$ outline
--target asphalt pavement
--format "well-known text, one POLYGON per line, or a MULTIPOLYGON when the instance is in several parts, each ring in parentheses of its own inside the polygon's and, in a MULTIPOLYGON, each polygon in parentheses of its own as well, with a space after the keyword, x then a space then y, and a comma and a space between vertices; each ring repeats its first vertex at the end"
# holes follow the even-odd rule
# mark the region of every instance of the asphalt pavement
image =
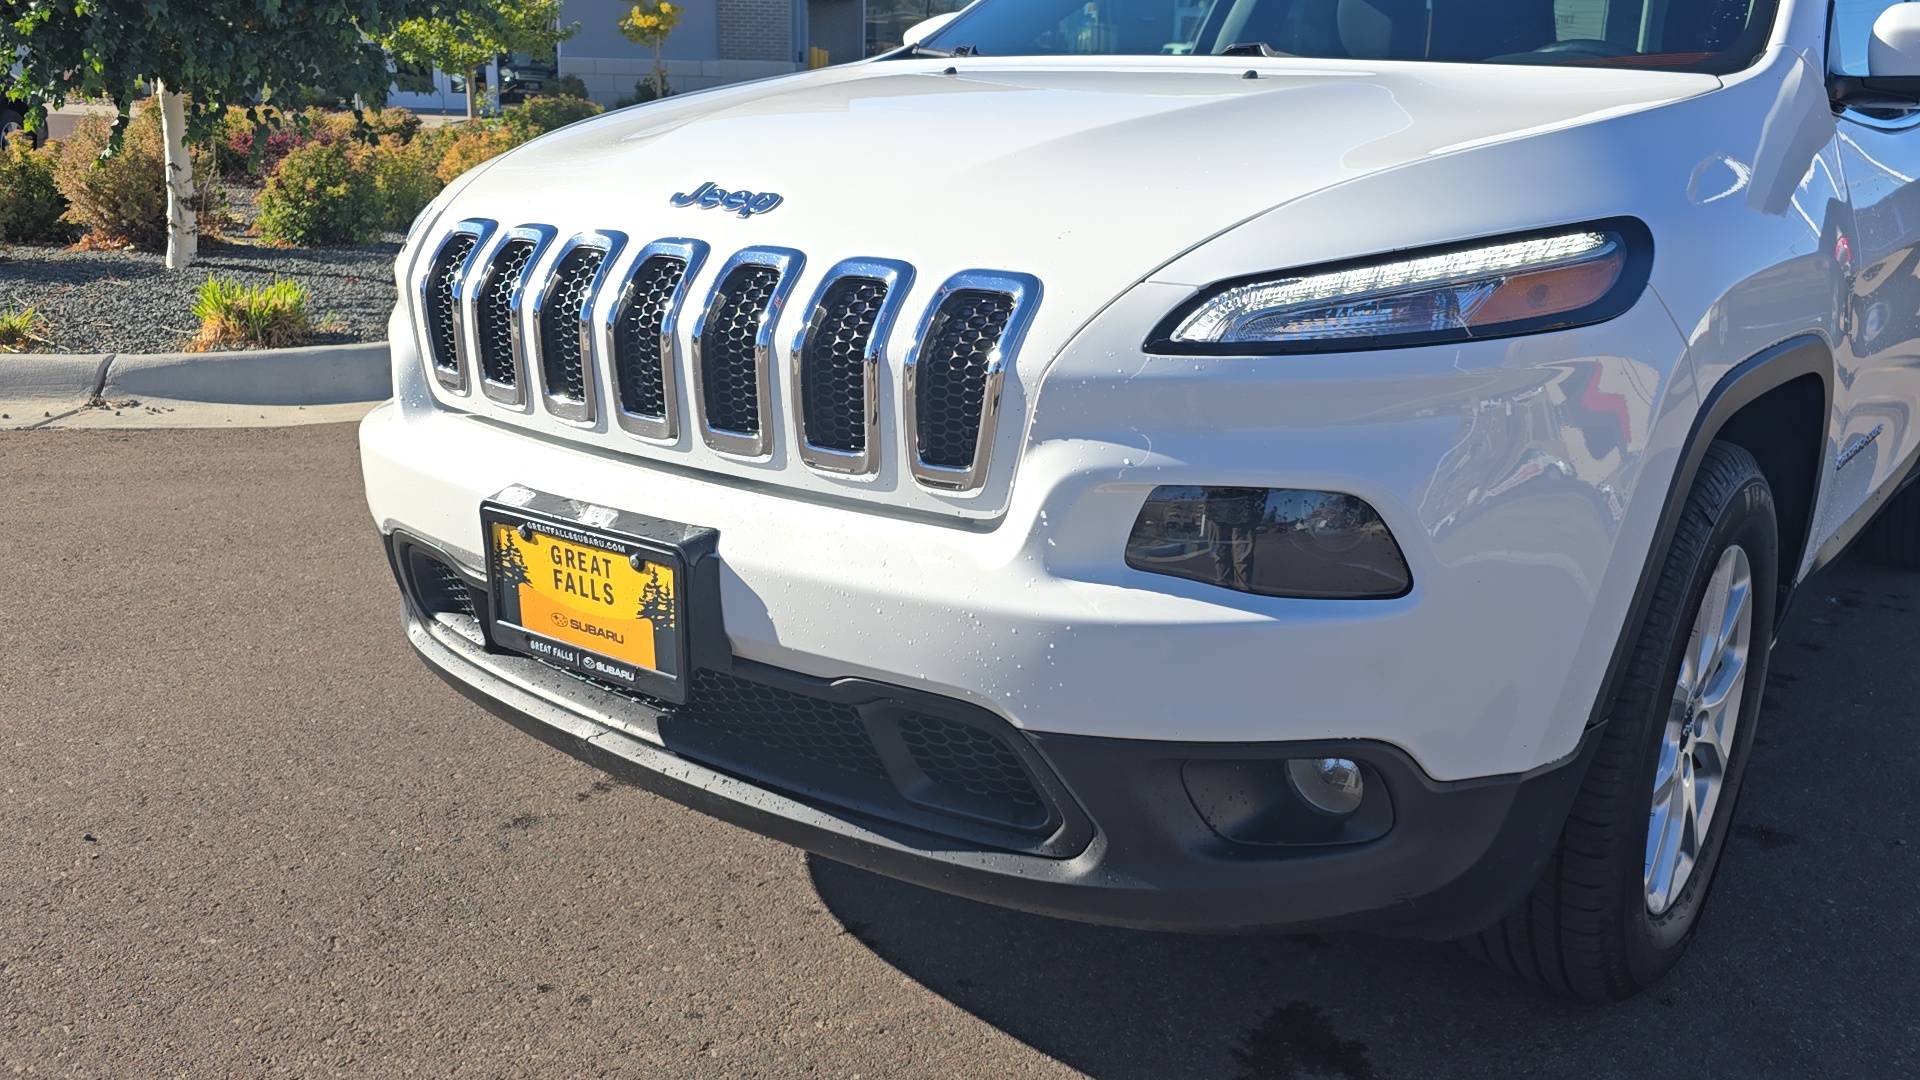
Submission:
POLYGON ((0 431, 0 985, 0 1070, 31 1076, 914 1077, 1899 1077, 1920 1074, 1920 787, 1919 577, 1845 560, 1804 595, 1784 635, 1735 836, 1694 950, 1667 982, 1633 1002, 1604 1008, 1562 1000, 1481 967, 1452 947, 1353 935, 1253 938, 1186 937, 1078 926, 960 901, 813 858, 614 782, 487 716, 432 677, 403 644, 396 596, 362 501, 351 425, 256 430, 0 431))

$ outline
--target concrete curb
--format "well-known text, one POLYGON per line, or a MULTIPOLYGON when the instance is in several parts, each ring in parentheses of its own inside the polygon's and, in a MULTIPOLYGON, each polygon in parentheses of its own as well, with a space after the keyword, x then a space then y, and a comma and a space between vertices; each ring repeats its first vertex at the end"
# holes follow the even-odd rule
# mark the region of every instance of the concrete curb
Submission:
POLYGON ((118 354, 96 355, 25 354, 0 357, 0 398, 93 398, 155 397, 184 401, 245 405, 324 405, 384 400, 392 394, 389 348, 385 342, 377 343, 199 354, 118 354))
POLYGON ((0 356, 0 398, 40 399, 67 399, 91 397, 102 384, 115 354, 19 354, 0 356))

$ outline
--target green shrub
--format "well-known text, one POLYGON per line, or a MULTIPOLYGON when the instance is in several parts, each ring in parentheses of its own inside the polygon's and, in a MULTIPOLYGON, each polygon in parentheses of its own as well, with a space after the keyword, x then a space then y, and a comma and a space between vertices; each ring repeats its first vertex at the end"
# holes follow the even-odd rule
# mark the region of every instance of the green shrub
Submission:
POLYGON ((17 139, 9 142, 0 153, 0 241, 19 242, 61 242, 71 239, 76 229, 62 218, 70 206, 55 184, 55 158, 50 149, 33 150, 26 139, 17 139))
POLYGON ((522 104, 509 107, 503 111, 500 124, 516 134, 516 142, 524 142, 556 129, 603 113, 605 108, 583 98, 537 96, 526 99, 522 104))
POLYGON ((449 183, 466 171, 526 141, 511 128, 504 126, 469 125, 464 127, 446 147, 442 158, 437 167, 437 177, 444 183, 449 183))
MULTIPOLYGON (((121 150, 103 159, 112 127, 112 118, 93 113, 81 119, 70 137, 60 142, 54 169, 56 186, 69 203, 66 219, 91 231, 94 242, 104 245, 126 244, 150 250, 164 249, 167 229, 164 150, 158 102, 150 101, 137 108, 126 129, 121 150)), ((206 184, 215 177, 214 158, 202 148, 189 149, 196 178, 198 228, 205 235, 216 235, 224 219, 224 201, 219 191, 206 184)))
POLYGON ((404 233, 418 214, 445 186, 437 175, 439 156, 430 142, 404 142, 384 140, 378 144, 360 149, 355 158, 355 165, 371 177, 379 202, 380 212, 377 224, 383 231, 404 233))
POLYGON ((577 75, 568 74, 544 81, 541 93, 545 96, 585 99, 590 95, 583 80, 577 75))
POLYGON ((48 344, 46 320, 32 306, 21 310, 8 309, 0 311, 0 353, 15 353, 27 351, 31 346, 48 344))
POLYGON ((393 142, 410 143, 420 132, 422 125, 420 117, 405 108, 391 107, 377 110, 366 110, 363 115, 369 132, 377 143, 393 142))
POLYGON ((190 351, 207 351, 226 348, 276 348, 297 345, 311 335, 313 328, 306 309, 307 294, 305 288, 292 280, 276 280, 271 285, 251 287, 209 276, 200 291, 191 311, 202 323, 189 345, 190 351))
POLYGON ((309 107, 287 116, 287 126, 299 136, 307 146, 316 143, 329 144, 354 140, 361 134, 360 123, 350 111, 332 110, 316 107, 309 107))
MULTIPOLYGON (((642 78, 636 82, 633 96, 623 96, 616 101, 614 108, 623 108, 661 99, 662 95, 658 91, 651 77, 642 78)), ((668 97, 674 93, 669 85, 665 90, 668 97)))
POLYGON ((356 166, 348 147, 337 143, 318 143, 292 151, 268 180, 259 200, 258 232, 270 242, 301 246, 354 244, 365 242, 377 231, 381 217, 380 197, 373 176, 356 166))

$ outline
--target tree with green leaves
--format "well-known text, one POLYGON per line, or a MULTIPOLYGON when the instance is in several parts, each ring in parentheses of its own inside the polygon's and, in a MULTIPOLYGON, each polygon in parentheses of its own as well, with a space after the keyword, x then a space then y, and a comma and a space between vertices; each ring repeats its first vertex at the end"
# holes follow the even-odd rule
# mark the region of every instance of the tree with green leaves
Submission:
POLYGON ((443 72, 463 74, 467 81, 467 116, 470 121, 479 115, 478 90, 481 70, 499 56, 512 53, 545 54, 580 31, 579 23, 560 26, 561 0, 471 0, 465 8, 452 17, 427 16, 403 21, 381 40, 400 62, 432 66, 443 72))
POLYGON ((197 250, 195 178, 185 144, 208 134, 229 105, 248 106, 250 117, 264 126, 272 112, 327 98, 384 102, 392 77, 387 56, 379 41, 410 20, 456 18, 477 0, 0 0, 0 57, 14 57, 17 67, 0 66, 0 97, 22 97, 38 103, 30 123, 43 126, 46 109, 80 98, 112 101, 121 115, 107 153, 118 148, 119 135, 143 87, 150 86, 162 111, 168 198, 167 266, 175 270, 193 261, 197 250))
POLYGON ((667 76, 662 56, 663 46, 685 12, 684 4, 675 4, 667 0, 643 0, 634 5, 618 24, 619 31, 630 41, 650 47, 653 52, 653 67, 650 79, 656 101, 669 95, 667 76))

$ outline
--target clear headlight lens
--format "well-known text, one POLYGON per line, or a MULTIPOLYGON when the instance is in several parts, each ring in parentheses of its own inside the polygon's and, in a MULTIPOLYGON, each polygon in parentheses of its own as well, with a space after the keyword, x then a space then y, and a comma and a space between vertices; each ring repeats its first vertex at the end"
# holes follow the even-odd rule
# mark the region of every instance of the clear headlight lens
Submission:
POLYGON ((1186 353, 1305 352, 1407 345, 1534 332, 1601 321, 1623 312, 1645 283, 1651 250, 1644 228, 1636 222, 1616 221, 1423 253, 1225 283, 1177 311, 1147 345, 1148 351, 1186 353))

